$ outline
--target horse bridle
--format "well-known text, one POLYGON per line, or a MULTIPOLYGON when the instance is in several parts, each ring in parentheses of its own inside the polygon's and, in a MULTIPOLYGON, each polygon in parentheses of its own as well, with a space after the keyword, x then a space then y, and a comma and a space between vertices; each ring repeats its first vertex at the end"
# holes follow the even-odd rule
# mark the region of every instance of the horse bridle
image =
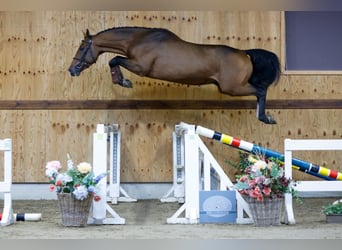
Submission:
POLYGON ((91 39, 87 40, 82 40, 82 43, 86 43, 87 44, 84 49, 84 51, 81 57, 81 58, 74 57, 73 59, 79 62, 79 64, 75 66, 81 70, 82 70, 83 67, 88 68, 91 64, 95 63, 97 58, 95 57, 93 52, 91 48, 92 42, 92 40, 91 39), (90 63, 85 60, 87 59, 85 59, 89 51, 90 53, 90 55, 93 61, 93 62, 90 63))

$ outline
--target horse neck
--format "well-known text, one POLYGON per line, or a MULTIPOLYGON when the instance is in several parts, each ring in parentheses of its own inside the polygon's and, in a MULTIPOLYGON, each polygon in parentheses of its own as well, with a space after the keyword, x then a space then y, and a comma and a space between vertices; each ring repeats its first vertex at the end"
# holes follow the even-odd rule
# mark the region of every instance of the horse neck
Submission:
POLYGON ((93 42, 99 49, 100 53, 106 52, 110 52, 120 54, 126 54, 129 46, 136 36, 138 32, 134 32, 134 30, 130 28, 115 28, 113 29, 107 30, 99 33, 93 37, 93 42))

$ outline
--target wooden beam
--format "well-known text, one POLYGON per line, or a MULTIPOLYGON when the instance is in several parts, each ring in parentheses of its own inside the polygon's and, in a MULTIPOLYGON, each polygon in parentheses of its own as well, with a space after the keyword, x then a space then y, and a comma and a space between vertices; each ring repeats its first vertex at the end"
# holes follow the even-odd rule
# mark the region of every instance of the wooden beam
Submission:
MULTIPOLYGON (((0 110, 78 110, 82 109, 89 110, 114 110, 137 109, 171 109, 186 110, 191 109, 195 110, 208 109, 256 109, 256 100, 25 100, 21 101, 7 100, 0 100, 0 110)), ((342 109, 342 100, 316 100, 306 99, 304 100, 268 100, 266 107, 268 109, 342 109)))

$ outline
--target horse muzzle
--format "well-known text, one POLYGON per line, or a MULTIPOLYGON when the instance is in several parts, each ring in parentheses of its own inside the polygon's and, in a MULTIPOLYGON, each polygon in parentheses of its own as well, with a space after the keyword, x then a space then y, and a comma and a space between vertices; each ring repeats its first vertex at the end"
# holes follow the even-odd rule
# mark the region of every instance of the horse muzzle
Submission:
POLYGON ((69 71, 71 76, 74 77, 75 76, 79 76, 80 75, 80 71, 78 70, 74 67, 71 67, 67 70, 69 71))

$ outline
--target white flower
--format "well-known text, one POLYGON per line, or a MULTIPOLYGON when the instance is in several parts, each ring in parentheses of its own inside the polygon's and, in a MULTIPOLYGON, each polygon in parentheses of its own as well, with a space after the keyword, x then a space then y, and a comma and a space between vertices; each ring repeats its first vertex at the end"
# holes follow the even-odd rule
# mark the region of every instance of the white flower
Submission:
POLYGON ((258 160, 257 156, 251 154, 248 156, 248 160, 250 163, 254 163, 258 160))
POLYGON ((256 171, 261 169, 265 169, 267 167, 267 163, 266 162, 261 160, 257 160, 254 164, 253 166, 253 170, 256 171))
POLYGON ((58 171, 54 169, 46 169, 45 173, 48 178, 52 178, 56 176, 58 173, 58 171))
POLYGON ((67 166, 69 170, 74 168, 74 164, 72 160, 73 159, 71 159, 69 154, 67 154, 67 166))
POLYGON ((61 181, 63 185, 64 185, 69 182, 72 182, 73 181, 72 177, 68 175, 65 173, 61 173, 59 174, 58 174, 56 178, 56 184, 57 182, 57 181, 61 181))
POLYGON ((269 178, 265 178, 264 182, 262 183, 265 185, 270 185, 271 183, 271 179, 269 178))
POLYGON ((269 161, 267 165, 267 167, 270 171, 271 169, 272 171, 273 165, 276 164, 271 161, 269 161))
POLYGON ((86 162, 81 162, 81 163, 77 165, 77 170, 83 174, 86 174, 90 172, 92 168, 90 164, 86 162))
POLYGON ((74 179, 70 176, 66 174, 65 173, 62 180, 64 184, 65 183, 72 182, 73 180, 74 179))
POLYGON ((83 185, 76 187, 74 191, 73 192, 74 196, 75 194, 75 198, 79 200, 83 200, 83 199, 87 198, 88 194, 88 192, 87 188, 83 185))
POLYGON ((342 203, 342 198, 341 200, 337 200, 332 203, 334 205, 338 205, 336 204, 342 203))

